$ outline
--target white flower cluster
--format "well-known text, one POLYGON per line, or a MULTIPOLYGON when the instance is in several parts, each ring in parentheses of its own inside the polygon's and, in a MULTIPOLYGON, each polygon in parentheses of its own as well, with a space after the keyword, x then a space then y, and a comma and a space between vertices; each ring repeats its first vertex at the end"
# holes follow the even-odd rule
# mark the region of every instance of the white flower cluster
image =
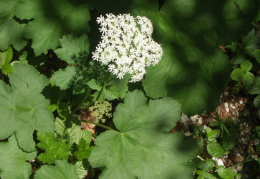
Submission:
POLYGON ((108 70, 118 77, 116 78, 122 79, 126 73, 133 75, 132 76, 129 82, 136 82, 141 80, 146 72, 145 68, 151 65, 155 65, 161 60, 162 56, 162 47, 152 39, 151 34, 152 36, 153 29, 151 21, 147 18, 138 16, 135 18, 128 14, 124 14, 116 16, 112 14, 106 14, 106 18, 102 15, 96 19, 101 26, 100 30, 102 34, 102 41, 98 45, 93 53, 93 59, 99 61, 104 65, 108 65, 108 70))

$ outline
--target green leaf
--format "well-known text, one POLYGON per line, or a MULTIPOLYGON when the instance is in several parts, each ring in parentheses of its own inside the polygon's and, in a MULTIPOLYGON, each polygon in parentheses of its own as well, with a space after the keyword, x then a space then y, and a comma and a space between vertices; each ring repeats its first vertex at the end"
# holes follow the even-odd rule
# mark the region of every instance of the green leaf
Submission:
POLYGON ((223 134, 222 138, 223 146, 225 150, 229 150, 233 148, 237 144, 238 140, 238 136, 237 132, 234 128, 230 128, 232 129, 229 129, 229 134, 225 133, 223 134))
MULTIPOLYGON (((68 135, 70 142, 71 146, 73 143, 78 144, 79 144, 81 138, 82 138, 88 143, 90 143, 92 140, 92 135, 90 131, 85 130, 81 130, 81 127, 80 122, 79 124, 73 123, 72 122, 71 127, 68 128, 67 129, 64 121, 58 118, 56 118, 55 121, 55 130, 60 136, 64 136, 68 135)), ((77 117, 68 120, 77 120, 79 123, 79 121, 77 117)))
POLYGON ((12 60, 13 56, 13 51, 12 47, 9 47, 7 51, 3 52, 0 52, 0 69, 2 69, 2 73, 9 73, 13 72, 13 67, 8 63, 12 60))
POLYGON ((254 82, 255 78, 254 74, 253 74, 250 72, 246 72, 243 78, 243 82, 245 87, 250 87, 254 82))
POLYGON ((90 88, 98 91, 93 94, 94 100, 95 101, 102 102, 106 100, 112 100, 120 98, 123 98, 128 89, 128 82, 130 78, 130 76, 128 76, 121 80, 119 79, 112 79, 109 84, 102 87, 99 85, 97 83, 94 79, 91 80, 87 83, 90 88))
POLYGON ((118 98, 118 93, 114 87, 110 88, 105 85, 102 87, 98 85, 94 79, 93 79, 88 82, 88 86, 92 89, 97 90, 93 95, 94 99, 94 101, 102 102, 106 100, 106 99, 109 100, 113 100, 118 98))
POLYGON ((37 132, 37 138, 40 142, 36 145, 40 148, 46 151, 45 152, 45 153, 40 154, 38 157, 43 163, 46 163, 51 164, 55 162, 55 160, 67 160, 70 154, 71 154, 70 150, 71 146, 68 141, 68 140, 62 138, 58 140, 56 140, 54 133, 37 132))
POLYGON ((76 170, 74 166, 69 164, 67 161, 62 160, 59 160, 55 161, 55 166, 49 165, 50 166, 46 165, 42 166, 39 170, 37 170, 35 175, 35 179, 47 179, 45 178, 52 179, 60 179, 58 178, 67 179, 78 179, 78 176, 76 170))
POLYGON ((9 73, 13 72, 14 69, 13 69, 12 65, 8 64, 5 64, 3 68, 2 69, 2 73, 9 73))
POLYGON ((84 166, 85 162, 76 162, 74 166, 78 175, 78 179, 79 177, 81 179, 85 177, 88 171, 89 165, 86 166, 85 164, 84 166))
POLYGON ((223 166, 218 166, 218 175, 223 179, 234 179, 235 175, 235 172, 228 168, 224 168, 223 166))
POLYGON ((260 48, 260 39, 256 37, 256 33, 255 30, 251 30, 248 34, 248 35, 243 38, 244 48, 247 49, 251 50, 258 49, 260 48))
POLYGON ((234 65, 237 65, 242 63, 246 58, 246 56, 245 52, 240 49, 238 50, 236 50, 234 56, 233 55, 230 62, 234 65))
POLYGON ((201 160, 202 159, 196 158, 193 160, 193 164, 194 162, 196 166, 201 169, 208 169, 208 166, 206 162, 201 160))
POLYGON ((60 69, 53 74, 50 80, 53 82, 54 82, 55 85, 60 87, 62 89, 60 90, 65 90, 69 88, 73 82, 72 78, 73 78, 76 73, 76 67, 74 66, 68 66, 64 69, 60 69))
POLYGON ((64 70, 60 70, 57 72, 55 72, 53 76, 56 79, 53 79, 57 86, 59 86, 63 89, 67 89, 72 86, 73 88, 73 94, 80 94, 84 93, 86 88, 87 88, 87 83, 90 79, 89 74, 92 72, 87 72, 90 70, 88 65, 89 65, 86 60, 87 60, 89 52, 89 43, 88 38, 85 34, 79 37, 79 38, 73 35, 69 35, 65 36, 61 39, 60 40, 62 48, 55 50, 55 52, 59 58, 65 61, 69 64, 74 66, 68 67, 64 70), (68 73, 69 77, 67 77, 66 73, 68 73), (68 69, 67 68, 70 68, 70 70, 68 69))
POLYGON ((130 78, 130 74, 128 77, 127 75, 122 79, 114 78, 110 81, 109 85, 113 86, 116 90, 118 92, 118 96, 119 98, 123 98, 128 90, 128 82, 130 78))
POLYGON ((199 154, 202 153, 203 149, 204 151, 204 139, 205 138, 201 137, 197 140, 197 142, 199 149, 199 153, 198 151, 199 154))
POLYGON ((212 139, 218 138, 220 135, 220 130, 216 129, 217 130, 211 130, 208 126, 206 129, 206 133, 209 141, 212 139))
POLYGON ((89 51, 89 43, 87 35, 85 34, 79 37, 78 38, 71 34, 70 35, 64 36, 63 37, 60 41, 62 48, 56 49, 55 52, 59 58, 65 61, 70 64, 76 64, 74 60, 72 60, 72 56, 74 55, 78 55, 80 53, 87 52, 88 55, 89 51))
POLYGON ((254 99, 253 103, 256 108, 260 109, 260 95, 259 95, 254 99))
POLYGON ((254 82, 253 85, 247 88, 246 89, 248 93, 253 95, 256 94, 260 94, 260 77, 256 77, 254 82))
POLYGON ((251 28, 251 20, 255 17, 260 9, 255 6, 260 4, 257 0, 251 1, 238 0, 235 4, 231 1, 224 1, 220 2, 217 0, 210 1, 202 0, 197 1, 183 0, 166 1, 159 13, 157 1, 152 2, 147 0, 139 0, 134 2, 132 8, 132 14, 141 16, 145 16, 152 20, 154 27, 154 32, 153 36, 158 43, 162 44, 163 50, 163 57, 159 64, 147 69, 146 78, 143 82, 144 89, 149 97, 156 98, 166 96, 171 96, 182 104, 183 113, 190 115, 200 113, 205 109, 214 110, 219 103, 219 97, 229 80, 229 73, 230 67, 227 58, 216 44, 226 45, 246 34, 251 28))
POLYGON ((198 179, 216 179, 216 178, 213 174, 206 172, 208 171, 202 170, 196 170, 196 173, 199 174, 198 179))
POLYGON ((245 73, 242 69, 238 68, 236 68, 232 71, 231 75, 231 79, 235 81, 241 81, 243 78, 245 74, 245 73))
POLYGON ((80 162, 81 161, 84 159, 88 159, 92 150, 92 147, 89 147, 89 142, 88 142, 83 138, 81 138, 77 146, 78 149, 74 154, 80 162))
POLYGON ((207 150, 209 154, 213 157, 217 157, 217 158, 223 155, 225 152, 222 146, 216 142, 212 142, 207 145, 207 150))
POLYGON ((57 110, 59 117, 64 118, 68 117, 71 113, 70 107, 68 103, 63 102, 59 102, 57 108, 57 110))
POLYGON ((23 150, 19 148, 15 137, 13 134, 8 140, 8 142, 1 142, 0 145, 0 169, 1 173, 0 177, 3 179, 8 179, 13 178, 11 179, 27 178, 30 176, 31 172, 31 167, 30 163, 25 161, 32 160, 36 157, 36 152, 28 153, 24 152, 23 150))
POLYGON ((31 66, 26 65, 24 64, 16 63, 12 66, 14 67, 14 72, 9 74, 9 80, 11 84, 11 87, 6 84, 2 81, 0 81, 0 124, 1 128, 0 133, 0 140, 4 139, 11 135, 15 133, 19 145, 22 149, 26 151, 30 151, 35 150, 35 143, 33 139, 33 134, 35 130, 42 132, 50 132, 54 131, 54 123, 53 116, 52 112, 48 108, 49 102, 41 93, 44 87, 48 85, 48 79, 44 76, 39 74, 37 70, 31 66))
POLYGON ((17 4, 20 0, 1 0, 0 3, 0 40, 1 38, 0 45, 0 50, 7 50, 10 45, 12 45, 18 50, 20 50, 25 46, 27 42, 22 38, 22 36, 24 25, 19 23, 13 19, 17 4))
POLYGON ((254 51, 255 57, 259 64, 260 62, 260 49, 255 49, 254 51))
POLYGON ((132 92, 128 92, 124 99, 124 103, 117 106, 114 115, 114 124, 119 131, 113 130, 109 130, 101 134, 96 138, 94 147, 91 154, 89 161, 92 167, 101 167, 105 166, 105 168, 100 176, 101 179, 118 178, 169 178, 173 176, 176 178, 187 178, 192 177, 193 166, 189 161, 197 155, 198 147, 196 143, 192 138, 188 138, 180 133, 168 133, 169 130, 172 129, 178 120, 180 115, 180 106, 176 101, 171 98, 167 97, 157 100, 150 100, 147 105, 147 100, 142 92, 137 90, 132 92))
POLYGON ((216 167, 216 162, 214 160, 210 159, 207 158, 206 161, 208 167, 207 170, 213 171, 213 168, 216 167))
POLYGON ((18 5, 17 9, 16 16, 21 19, 25 19, 29 20, 33 19, 35 20, 29 22, 26 26, 24 32, 25 37, 33 40, 32 46, 37 57, 42 53, 46 54, 49 49, 55 50, 59 45, 59 40, 64 34, 73 33, 78 35, 85 33, 89 31, 89 27, 88 22, 90 19, 89 9, 87 4, 85 2, 79 3, 74 3, 70 1, 64 0, 54 1, 36 0, 22 0, 18 5))
POLYGON ((241 69, 245 72, 248 72, 252 69, 253 65, 249 60, 244 60, 240 65, 241 69))
POLYGON ((104 13, 109 13, 113 12, 115 14, 129 12, 127 11, 130 7, 131 9, 132 0, 127 1, 123 0, 98 0, 100 1, 95 1, 89 2, 99 11, 97 12, 104 13))
POLYGON ((2 69, 5 63, 6 64, 8 63, 12 60, 13 56, 13 51, 12 47, 9 47, 7 51, 1 52, 0 53, 0 69, 2 69))

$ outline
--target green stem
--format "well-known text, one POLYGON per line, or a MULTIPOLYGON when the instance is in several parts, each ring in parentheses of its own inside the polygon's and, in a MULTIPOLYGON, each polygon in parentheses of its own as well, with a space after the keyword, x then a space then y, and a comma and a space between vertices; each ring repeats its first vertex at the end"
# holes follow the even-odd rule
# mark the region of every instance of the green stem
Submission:
POLYGON ((260 29, 259 25, 255 22, 252 22, 252 24, 255 28, 260 29))
POLYGON ((103 97, 106 86, 106 83, 105 83, 102 88, 100 93, 98 95, 96 101, 100 102, 101 100, 102 102, 101 97, 103 97))
POLYGON ((245 163, 252 161, 254 159, 248 159, 250 160, 246 160, 235 165, 230 168, 234 168, 245 163))
POLYGON ((102 124, 96 123, 91 121, 81 120, 81 122, 84 122, 94 124, 98 126, 109 130, 113 130, 117 132, 120 132, 110 127, 106 126, 102 124))
POLYGON ((86 90, 86 91, 81 101, 75 108, 73 111, 74 114, 75 112, 85 101, 89 96, 91 92, 91 89, 88 87, 86 90))

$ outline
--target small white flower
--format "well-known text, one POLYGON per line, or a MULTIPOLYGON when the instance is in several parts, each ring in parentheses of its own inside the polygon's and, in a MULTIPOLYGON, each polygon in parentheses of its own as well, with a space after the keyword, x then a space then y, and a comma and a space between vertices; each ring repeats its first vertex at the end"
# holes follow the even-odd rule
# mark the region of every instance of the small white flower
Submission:
POLYGON ((93 60, 100 61, 103 65, 107 65, 110 72, 117 76, 117 78, 122 79, 126 73, 131 74, 132 76, 129 82, 137 82, 143 79, 146 72, 145 67, 158 64, 162 57, 162 47, 157 43, 153 40, 151 36, 153 31, 153 27, 151 21, 147 18, 138 16, 135 18, 129 14, 120 14, 116 16, 110 13, 111 14, 106 14, 106 18, 102 15, 97 18, 97 23, 101 25, 100 30, 102 34, 101 36, 102 40, 97 46, 95 51, 93 54, 93 60))

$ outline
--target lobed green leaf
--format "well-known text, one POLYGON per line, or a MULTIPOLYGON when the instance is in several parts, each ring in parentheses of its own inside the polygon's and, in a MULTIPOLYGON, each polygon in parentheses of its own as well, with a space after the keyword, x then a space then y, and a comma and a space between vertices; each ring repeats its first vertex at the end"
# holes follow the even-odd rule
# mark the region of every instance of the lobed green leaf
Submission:
POLYGON ((30 151, 35 150, 35 143, 33 139, 33 134, 34 130, 48 132, 54 131, 54 123, 53 116, 52 112, 48 109, 49 101, 45 99, 41 92, 46 85, 48 85, 48 81, 46 77, 39 74, 37 70, 31 66, 23 64, 16 63, 12 66, 14 67, 14 72, 9 75, 11 87, 6 84, 2 81, 0 81, 0 124, 1 128, 0 133, 0 140, 6 138, 14 133, 15 133, 19 145, 22 149, 26 151, 30 151))
POLYGON ((10 45, 13 45, 17 50, 21 50, 26 44, 28 42, 24 40, 22 36, 23 31, 24 27, 24 24, 20 24, 16 21, 13 19, 15 11, 16 11, 19 0, 1 0, 0 3, 0 40, 1 38, 0 45, 0 50, 5 51, 3 50, 7 50, 10 45))
POLYGON ((2 71, 2 73, 9 73, 13 72, 13 67, 8 63, 12 60, 13 56, 13 51, 12 47, 9 47, 7 51, 3 52, 0 52, 0 68, 2 71))
POLYGON ((70 124, 70 127, 66 127, 66 125, 64 121, 58 118, 55 119, 55 130, 59 136, 68 136, 69 140, 70 140, 70 144, 73 145, 73 143, 78 144, 82 138, 84 139, 86 143, 90 143, 92 140, 92 135, 90 131, 84 130, 81 129, 80 121, 76 117, 72 119, 69 119, 73 121, 76 120, 80 123, 79 124, 75 123, 70 124))
POLYGON ((24 37, 28 38, 33 40, 32 46, 34 50, 36 56, 38 56, 42 53, 46 54, 49 49, 55 50, 59 45, 59 39, 65 34, 73 33, 78 35, 85 33, 89 31, 89 27, 88 22, 90 19, 89 9, 87 4, 85 2, 80 4, 65 0, 54 1, 50 0, 22 0, 18 5, 16 15, 18 18, 25 19, 35 19, 29 22, 26 26, 23 33, 24 37))
POLYGON ((142 92, 137 90, 126 94, 123 104, 118 105, 114 114, 114 124, 119 131, 109 130, 103 133, 96 138, 94 147, 90 156, 89 161, 92 167, 99 167, 106 166, 99 178, 119 178, 170 178, 174 176, 174 178, 188 178, 192 176, 193 167, 189 160, 196 156, 198 149, 196 142, 193 139, 185 137, 182 133, 166 133, 175 125, 179 118, 180 112, 180 105, 172 99, 167 97, 157 100, 151 100, 147 105, 147 100, 142 92))
POLYGON ((8 142, 1 142, 0 145, 0 170, 1 172, 0 177, 3 179, 8 179, 13 178, 11 179, 27 178, 30 176, 32 167, 31 166, 29 162, 26 161, 31 160, 33 160, 36 156, 36 152, 28 153, 25 152, 21 149, 19 147, 17 143, 16 139, 14 135, 13 134, 10 138, 9 136, 8 142))
POLYGON ((68 141, 68 140, 62 138, 58 140, 56 140, 54 133, 38 132, 37 134, 37 138, 40 142, 36 145, 40 148, 44 150, 45 150, 45 152, 40 154, 38 157, 43 163, 53 164, 56 160, 67 160, 71 152, 70 153, 71 146, 68 141))
POLYGON ((75 36, 71 34, 69 35, 65 35, 61 40, 60 38, 60 43, 62 47, 63 48, 56 49, 55 52, 59 58, 65 61, 69 64, 76 64, 72 57, 73 55, 75 56, 79 54, 80 53, 87 52, 88 55, 89 49, 89 43, 87 35, 85 34, 79 37, 75 37, 75 36))
POLYGON ((69 164, 67 161, 63 160, 58 160, 56 161, 55 162, 55 166, 49 165, 45 165, 41 167, 41 168, 37 170, 35 175, 35 179, 47 179, 45 178, 54 179, 60 179, 58 178, 67 179, 78 179, 78 176, 76 170, 74 166, 69 164))

